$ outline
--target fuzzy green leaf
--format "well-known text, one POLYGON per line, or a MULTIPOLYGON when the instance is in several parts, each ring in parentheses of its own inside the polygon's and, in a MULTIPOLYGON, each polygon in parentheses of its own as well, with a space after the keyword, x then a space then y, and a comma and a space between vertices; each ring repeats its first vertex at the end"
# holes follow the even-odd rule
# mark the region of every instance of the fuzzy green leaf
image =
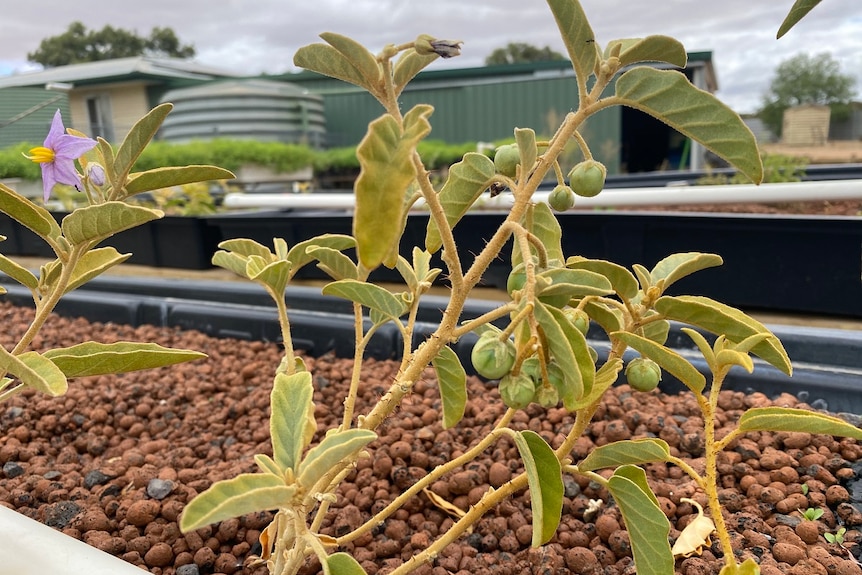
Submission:
POLYGON ((163 211, 137 206, 115 201, 110 201, 105 203, 93 205, 77 209, 64 218, 61 225, 65 237, 72 245, 79 245, 92 242, 97 243, 117 233, 163 217, 163 211))
POLYGON ((456 353, 448 346, 443 346, 431 362, 436 372, 440 391, 443 413, 443 428, 447 429, 456 425, 462 418, 465 411, 467 399, 466 373, 456 353))
MULTIPOLYGON (((488 186, 495 174, 494 163, 486 155, 473 152, 467 152, 462 160, 451 166, 447 179, 438 196, 444 211, 448 225, 453 228, 488 186)), ((429 219, 425 242, 426 249, 432 253, 436 252, 442 245, 439 229, 433 219, 429 219)))
POLYGON ((232 179, 236 176, 230 171, 218 167, 206 165, 191 165, 179 167, 164 167, 133 174, 131 174, 122 194, 115 196, 115 199, 122 199, 138 193, 192 183, 219 180, 232 179))
POLYGON ((282 293, 286 288, 290 280, 292 268, 290 262, 283 260, 279 260, 267 263, 256 257, 252 257, 247 261, 246 268, 246 277, 253 281, 269 287, 275 293, 282 293))
POLYGON ((603 468, 618 467, 624 465, 633 465, 661 461, 670 461, 670 451, 667 443, 659 439, 647 438, 649 439, 624 440, 615 442, 598 447, 592 450, 583 461, 578 464, 578 469, 582 471, 592 471, 603 468))
POLYGON ((632 299, 638 294, 638 282, 634 275, 625 268, 615 263, 603 260, 599 260, 587 259, 580 256, 574 256, 566 259, 566 267, 573 269, 584 269, 604 275, 611 283, 615 292, 625 299, 632 299))
POLYGON ((787 16, 786 16, 779 29, 776 38, 780 38, 784 35, 796 24, 815 7, 819 4, 821 0, 796 0, 787 16))
POLYGON ((0 212, 5 213, 47 241, 51 239, 55 239, 61 235, 61 230, 56 221, 46 209, 33 203, 4 184, 0 183, 0 212))
POLYGON ((553 537, 560 523, 564 490, 560 464, 550 446, 536 432, 525 430, 514 434, 515 442, 523 461, 530 491, 533 524, 532 547, 542 546, 553 537))
POLYGON ((409 49, 402 53, 395 65, 393 69, 393 80, 395 95, 400 95, 403 90, 410 81, 422 70, 440 57, 436 54, 420 55, 414 49, 409 49))
POLYGON ((349 279, 357 280, 359 276, 358 268, 352 260, 341 252, 337 250, 325 247, 315 246, 311 246, 305 251, 311 256, 318 260, 317 267, 322 270, 334 280, 349 279))
POLYGON ((395 319, 406 313, 406 306, 400 298, 380 286, 355 280, 345 279, 328 284, 322 289, 322 294, 339 297, 359 303, 367 308, 376 310, 386 316, 395 319))
POLYGON ((816 412, 800 409, 776 407, 751 408, 739 418, 738 433, 745 433, 753 431, 778 431, 801 432, 815 434, 821 434, 862 439, 862 430, 851 424, 839 418, 816 412))
POLYGON ((117 151, 112 168, 116 178, 115 185, 119 187, 124 186, 129 173, 143 151, 158 131, 166 117, 174 106, 168 102, 157 106, 134 124, 117 151))
POLYGON ((309 372, 301 372, 291 375, 280 373, 276 375, 271 395, 271 408, 270 429, 274 460, 283 473, 287 469, 297 470, 303 452, 311 440, 315 431, 312 376, 309 372))
POLYGON ((657 263, 650 273, 653 285, 657 284, 660 280, 664 280, 663 291, 678 280, 701 270, 722 265, 723 261, 720 256, 713 254, 692 252, 674 254, 665 258, 657 263))
POLYGON ((68 378, 108 374, 118 374, 173 365, 205 358, 206 354, 190 350, 167 348, 154 343, 118 342, 107 344, 95 342, 86 342, 64 348, 54 349, 44 352, 43 356, 55 364, 68 378))
POLYGON ((294 485, 287 486, 282 479, 272 474, 266 473, 259 474, 246 473, 227 480, 217 482, 186 505, 180 519, 180 530, 186 533, 217 522, 251 513, 284 507, 288 507, 297 489, 294 485))
POLYGON ((22 384, 35 390, 55 397, 63 395, 67 391, 68 383, 64 374, 51 360, 36 352, 27 352, 15 357, 0 345, 0 369, 20 379, 22 384))
MULTIPOLYGON (((663 296, 656 301, 655 309, 668 319, 684 322, 718 335, 723 334, 731 341, 738 342, 758 333, 771 333, 765 326, 737 309, 703 296, 663 296)), ((751 352, 789 376, 792 372, 792 365, 783 346, 777 337, 772 336, 752 348, 751 352)))
POLYGON ((319 35, 320 37, 339 52, 342 56, 348 60, 353 67, 365 81, 364 85, 370 87, 369 91, 373 94, 378 94, 382 72, 382 68, 373 54, 362 45, 350 38, 336 33, 326 32, 319 35))
POLYGON ((623 105, 629 106, 651 115, 688 137, 697 141, 731 164, 757 184, 763 179, 763 167, 755 136, 736 113, 711 94, 696 87, 680 72, 672 70, 661 70, 649 67, 637 67, 624 72, 616 82, 616 95, 623 105))
POLYGON ((526 179, 536 162, 537 158, 537 152, 536 135, 534 130, 529 128, 515 128, 514 133, 520 156, 520 164, 522 172, 522 179, 526 179))
POLYGON ((35 275, 27 269, 4 255, 0 254, 0 272, 3 272, 22 285, 30 289, 31 291, 37 289, 39 282, 35 275))
POLYGON ((606 333, 622 330, 624 326, 624 319, 621 311, 615 307, 593 301, 589 301, 583 308, 594 322, 599 324, 606 333))
POLYGON ((618 43, 622 44, 619 55, 620 65, 623 67, 642 62, 665 62, 681 68, 685 68, 687 61, 687 53, 682 43, 671 37, 659 35, 653 35, 643 38, 622 39, 609 42, 604 52, 604 58, 609 58, 611 47, 618 43))
POLYGON ((367 575, 365 570, 361 566, 352 556, 344 552, 339 552, 331 555, 327 556, 326 561, 323 565, 324 575, 367 575))
POLYGON ((339 234, 324 234, 295 244, 287 253, 286 258, 292 265, 291 274, 295 274, 299 269, 317 258, 308 249, 314 247, 329 248, 335 250, 343 250, 355 247, 356 243, 355 239, 351 236, 339 234))
POLYGON ((316 43, 299 48, 294 56, 294 64, 299 67, 353 84, 373 93, 376 88, 370 85, 367 80, 356 67, 352 64, 350 60, 329 44, 316 43))
POLYGON ((432 106, 418 105, 405 115, 402 129, 395 118, 386 114, 370 123, 367 133, 358 146, 357 153, 361 168, 355 184, 356 205, 353 224, 353 234, 356 239, 358 259, 368 270, 373 270, 386 260, 392 260, 390 267, 394 267, 397 256, 397 247, 403 228, 393 224, 403 221, 406 192, 415 178, 412 155, 418 142, 429 133, 431 128, 427 118, 433 111, 432 106))
POLYGON ((594 70, 599 58, 599 52, 594 34, 584 11, 579 2, 571 0, 547 0, 553 13, 577 77, 579 86, 579 93, 585 96, 586 84, 587 80, 594 70))
POLYGON ((538 294, 543 298, 556 295, 567 295, 571 298, 589 295, 603 296, 614 293, 611 283, 604 275, 587 270, 577 270, 566 268, 552 268, 539 273, 538 277, 551 280, 551 285, 542 287, 538 294))
POLYGON ((574 409, 578 400, 591 391, 595 376, 595 368, 592 362, 584 335, 572 325, 560 310, 540 303, 534 310, 535 317, 543 331, 552 356, 563 372, 565 384, 565 393, 560 394, 565 407, 570 410, 574 409))
POLYGON ((344 460, 354 456, 369 443, 377 437, 376 433, 370 430, 354 428, 328 434, 320 443, 309 451, 299 466, 297 472, 297 482, 307 489, 312 489, 316 482, 335 466, 344 460))
POLYGON ((620 508, 631 541, 632 553, 637 571, 639 575, 663 575, 674 572, 674 560, 668 540, 670 526, 667 518, 655 501, 655 496, 646 489, 646 480, 644 472, 638 468, 628 468, 625 473, 615 474, 608 480, 608 489, 620 508), (635 481, 629 475, 636 470, 644 475, 641 481, 635 481))
POLYGON ((224 251, 217 251, 213 256, 211 261, 213 265, 230 271, 241 277, 248 278, 246 270, 248 259, 235 253, 224 251))
POLYGON ((590 393, 581 398, 576 405, 576 409, 581 409, 591 405, 601 398, 607 390, 616 382, 623 367, 623 361, 619 358, 614 358, 609 360, 596 371, 593 387, 590 393))
MULTIPOLYGON (((561 245, 562 231, 558 220, 547 203, 543 202, 534 205, 531 210, 521 222, 529 232, 533 234, 545 248, 548 260, 555 260, 562 263, 565 258, 563 254, 561 245)), ((516 243, 513 247, 512 258, 512 264, 513 268, 523 262, 523 255, 516 243)), ((531 256, 537 255, 536 250, 531 247, 531 256)))
POLYGON ((617 338, 636 350, 643 356, 653 360, 663 369, 671 374, 696 393, 701 393, 706 386, 706 378, 691 363, 676 352, 647 338, 632 333, 622 332, 612 332, 611 336, 617 338))
POLYGON ((111 268, 127 260, 133 254, 120 254, 114 247, 105 247, 91 250, 84 254, 80 259, 74 269, 68 286, 65 293, 67 293, 77 288, 111 268))
POLYGON ((220 249, 246 257, 255 255, 271 261, 276 258, 270 249, 253 240, 244 238, 239 238, 222 241, 218 245, 220 249))

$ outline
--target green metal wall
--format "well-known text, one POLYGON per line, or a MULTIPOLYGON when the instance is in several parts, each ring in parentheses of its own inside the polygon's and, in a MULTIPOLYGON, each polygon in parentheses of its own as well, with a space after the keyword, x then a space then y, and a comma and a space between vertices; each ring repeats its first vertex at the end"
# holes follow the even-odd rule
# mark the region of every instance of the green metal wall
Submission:
POLYGON ((41 145, 45 138, 56 110, 60 109, 66 123, 70 117, 68 99, 65 94, 45 90, 41 87, 35 88, 0 88, 0 127, 0 148, 4 148, 24 142, 41 145), (34 107, 49 102, 58 96, 58 100, 45 106, 13 123, 3 126, 8 121, 34 107))
MULTIPOLYGON (((432 130, 429 138, 455 143, 479 141, 489 142, 513 138, 513 128, 533 128, 540 137, 548 137, 555 131, 565 114, 577 107, 577 88, 574 76, 557 74, 550 77, 516 78, 502 76, 482 78, 478 81, 469 78, 434 81, 417 81, 402 94, 401 107, 405 112, 418 103, 433 104, 435 111, 431 118, 432 130)), ((369 122, 384 112, 382 106, 371 96, 342 82, 303 74, 296 78, 282 78, 323 95, 327 126, 327 142, 330 147, 354 145, 361 140, 369 122)), ((583 132, 596 158, 605 163, 610 173, 618 173, 621 132, 621 114, 619 108, 610 108, 590 119, 583 132)))

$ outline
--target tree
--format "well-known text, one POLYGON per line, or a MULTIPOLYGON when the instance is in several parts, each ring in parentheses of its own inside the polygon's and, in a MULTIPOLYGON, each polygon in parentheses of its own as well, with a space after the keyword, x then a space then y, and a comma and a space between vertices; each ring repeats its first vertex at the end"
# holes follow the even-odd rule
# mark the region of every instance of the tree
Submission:
POLYGON ((802 53, 781 63, 777 68, 768 92, 764 95, 763 106, 758 113, 759 117, 776 135, 780 135, 784 111, 789 107, 805 104, 829 105, 832 111, 832 117, 836 119, 845 118, 849 112, 849 103, 855 94, 853 77, 841 73, 839 64, 828 52, 812 56, 802 53))
POLYGON ((171 28, 153 28, 149 37, 141 37, 134 32, 107 25, 98 31, 88 30, 83 23, 76 21, 69 25, 67 31, 62 34, 44 39, 37 50, 27 55, 28 60, 49 68, 71 64, 145 55, 147 56, 189 58, 195 55, 194 45, 181 45, 179 40, 171 28))
POLYGON ((495 65, 560 60, 566 59, 563 55, 553 50, 549 47, 539 48, 530 44, 524 43, 509 43, 506 47, 495 49, 485 60, 485 65, 495 65))

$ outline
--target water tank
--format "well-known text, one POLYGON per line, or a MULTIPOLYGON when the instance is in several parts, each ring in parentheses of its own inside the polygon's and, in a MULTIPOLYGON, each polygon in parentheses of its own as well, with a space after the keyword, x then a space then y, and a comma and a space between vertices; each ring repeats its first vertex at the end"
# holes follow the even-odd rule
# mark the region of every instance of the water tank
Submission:
POLYGON ((304 143, 314 147, 322 147, 325 142, 325 122, 322 97, 292 84, 262 79, 238 79, 213 82, 198 86, 173 90, 166 93, 160 101, 173 103, 175 107, 164 122, 159 135, 161 140, 178 143, 218 138, 249 139, 290 143, 304 143))

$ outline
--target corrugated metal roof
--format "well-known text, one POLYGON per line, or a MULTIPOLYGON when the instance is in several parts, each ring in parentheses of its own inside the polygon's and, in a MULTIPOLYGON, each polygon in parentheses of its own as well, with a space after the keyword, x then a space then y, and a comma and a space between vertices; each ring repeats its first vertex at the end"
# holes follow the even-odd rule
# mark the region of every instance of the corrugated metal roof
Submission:
POLYGON ((239 77, 239 75, 222 69, 202 65, 183 59, 151 58, 147 57, 133 57, 61 66, 36 72, 29 72, 0 77, 0 88, 36 86, 59 82, 78 84, 91 84, 122 80, 153 78, 193 80, 204 81, 222 77, 239 77))

